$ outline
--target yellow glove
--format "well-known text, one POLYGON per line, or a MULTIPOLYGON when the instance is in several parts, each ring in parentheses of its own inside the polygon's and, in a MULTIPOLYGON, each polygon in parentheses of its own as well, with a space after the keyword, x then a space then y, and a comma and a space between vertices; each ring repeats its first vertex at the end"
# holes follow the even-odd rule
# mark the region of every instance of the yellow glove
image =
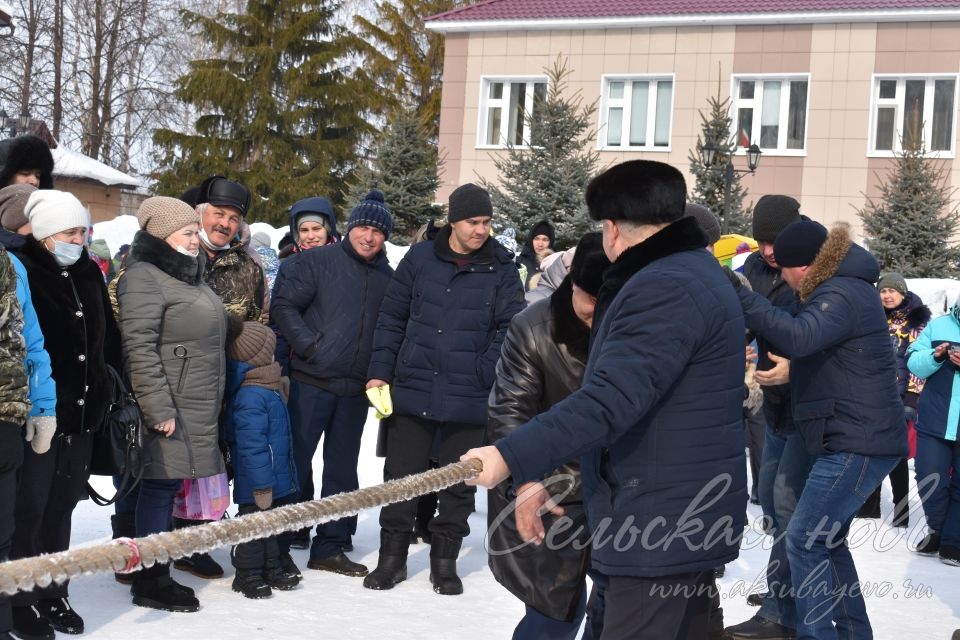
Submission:
POLYGON ((390 391, 390 384, 377 387, 372 387, 366 390, 366 394, 370 403, 376 410, 376 415, 377 419, 382 419, 391 415, 393 411, 393 406, 390 391))

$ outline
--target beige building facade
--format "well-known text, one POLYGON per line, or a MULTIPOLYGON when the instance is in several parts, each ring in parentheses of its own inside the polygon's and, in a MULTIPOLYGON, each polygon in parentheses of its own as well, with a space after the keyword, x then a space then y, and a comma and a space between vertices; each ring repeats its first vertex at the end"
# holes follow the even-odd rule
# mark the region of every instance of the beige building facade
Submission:
MULTIPOLYGON (((507 140, 523 145, 523 114, 545 88, 545 70, 560 55, 572 71, 568 91, 597 104, 595 144, 603 167, 634 158, 660 160, 683 170, 690 185, 689 156, 701 132, 701 112, 708 112, 708 98, 718 95, 731 100, 732 137, 744 144, 757 143, 764 152, 757 172, 741 179, 752 201, 767 193, 789 194, 801 201, 803 212, 827 224, 844 219, 860 229, 856 210, 879 195, 879 179, 889 171, 907 124, 921 121, 928 155, 941 161, 951 186, 960 186, 960 165, 956 164, 958 81, 960 70, 960 9, 929 16, 885 14, 882 20, 861 14, 850 20, 798 15, 764 25, 764 17, 751 16, 739 23, 735 15, 689 24, 690 20, 659 18, 646 27, 644 17, 585 20, 579 29, 569 20, 470 21, 469 9, 451 19, 438 18, 427 25, 447 34, 439 144, 445 162, 438 199, 443 201, 458 184, 498 177, 492 160, 504 149, 507 140)), ((747 165, 742 147, 734 161, 738 169, 747 165)))

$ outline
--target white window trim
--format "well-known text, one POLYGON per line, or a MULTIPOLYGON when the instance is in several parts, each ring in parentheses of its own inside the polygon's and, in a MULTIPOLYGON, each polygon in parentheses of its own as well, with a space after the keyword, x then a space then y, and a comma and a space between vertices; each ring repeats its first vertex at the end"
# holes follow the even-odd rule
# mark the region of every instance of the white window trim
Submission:
MULTIPOLYGON (((924 79, 930 82, 940 79, 954 79, 954 94, 952 128, 950 137, 952 148, 948 151, 926 151, 923 157, 932 158, 952 159, 956 157, 957 143, 956 139, 957 133, 958 99, 960 92, 960 74, 948 72, 942 73, 876 73, 871 75, 869 120, 867 136, 867 158, 895 158, 901 151, 900 143, 902 112, 904 105, 899 102, 900 98, 884 99, 884 102, 892 102, 896 104, 894 144, 894 150, 875 150, 876 122, 876 115, 879 97, 879 80, 898 80, 898 95, 901 90, 901 81, 909 79, 924 79)), ((932 134, 933 100, 925 100, 922 121, 927 124, 924 128, 924 138, 926 144, 929 139, 927 132, 927 126, 932 134)))
MULTIPOLYGON (((739 139, 737 111, 739 100, 738 81, 754 79, 760 81, 778 79, 782 81, 807 80, 807 96, 804 133, 803 149, 762 149, 763 156, 772 157, 806 157, 808 153, 811 96, 813 88, 809 72, 797 72, 795 73, 743 73, 731 74, 729 94, 731 98, 730 114, 731 118, 731 134, 735 140, 739 139)), ((780 112, 780 119, 784 128, 788 127, 789 115, 789 100, 781 99, 780 112)), ((746 150, 738 145, 735 149, 735 155, 746 156, 746 150)), ((758 118, 762 115, 755 112, 754 117, 758 118)), ((759 144, 759 140, 750 140, 751 144, 755 142, 759 144)), ((756 88, 762 91, 762 85, 756 88)))
MULTIPOLYGON (((547 76, 543 75, 481 75, 480 80, 480 93, 479 98, 476 143, 475 148, 482 150, 507 150, 507 143, 492 145, 486 143, 486 125, 489 100, 489 83, 494 82, 502 82, 507 85, 516 82, 528 82, 527 95, 530 99, 528 103, 532 108, 534 91, 532 83, 543 83, 548 85, 547 89, 549 92, 549 82, 547 76)), ((509 93, 506 98, 501 99, 505 102, 502 116, 507 115, 507 108, 509 104, 509 93)), ((501 120, 501 135, 509 119, 501 120)), ((528 149, 529 145, 514 145, 514 149, 528 149)), ((525 128, 529 129, 529 123, 525 121, 525 128)))
MULTIPOLYGON (((600 102, 598 112, 598 122, 596 138, 596 148, 599 151, 668 153, 672 151, 672 135, 674 120, 674 114, 677 86, 675 73, 620 73, 602 74, 600 84, 600 102), (617 81, 631 82, 636 80, 647 81, 664 81, 669 80, 672 84, 669 112, 668 145, 664 146, 633 146, 629 145, 611 146, 606 144, 607 115, 609 100, 609 83, 617 81)), ((632 106, 632 102, 625 97, 622 106, 624 110, 623 115, 624 131, 628 133, 632 106)), ((648 123, 647 130, 654 136, 656 109, 652 109, 648 114, 648 123)), ((655 93, 651 92, 652 98, 655 104, 656 98, 655 93)), ((628 90, 625 85, 624 96, 628 95, 628 90)))

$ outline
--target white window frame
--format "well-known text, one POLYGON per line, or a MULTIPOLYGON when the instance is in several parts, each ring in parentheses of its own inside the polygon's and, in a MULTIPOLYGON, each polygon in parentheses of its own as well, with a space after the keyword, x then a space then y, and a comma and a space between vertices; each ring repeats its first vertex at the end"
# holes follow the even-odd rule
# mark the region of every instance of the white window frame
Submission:
POLYGON ((599 151, 623 151, 672 152, 672 134, 674 109, 677 88, 675 73, 647 74, 603 74, 601 77, 599 117, 596 144, 599 151), (630 126, 632 111, 632 85, 633 81, 649 82, 651 89, 648 94, 647 124, 648 140, 653 140, 655 134, 657 91, 658 82, 672 82, 669 110, 668 143, 665 147, 651 144, 641 146, 629 144, 630 126), (623 108, 621 145, 614 146, 607 143, 607 128, 610 108, 623 108), (609 86, 611 82, 624 82, 624 97, 620 99, 609 98, 609 86))
POLYGON ((905 80, 925 79, 926 83, 924 94, 924 106, 922 118, 924 143, 927 148, 932 137, 934 102, 933 98, 934 82, 938 80, 954 80, 953 110, 951 121, 951 130, 949 138, 951 145, 950 150, 925 150, 925 157, 954 158, 956 154, 957 117, 958 113, 958 95, 960 95, 960 73, 945 73, 897 74, 893 73, 873 74, 871 78, 870 111, 867 138, 867 157, 892 158, 902 151, 901 138, 903 132, 901 130, 904 107, 905 80), (884 106, 895 106, 893 150, 876 150, 877 109, 884 106), (879 99, 880 80, 897 80, 896 97, 892 99, 879 99))
POLYGON ((731 103, 730 113, 732 121, 731 134, 736 144, 736 155, 745 155, 747 150, 739 145, 740 132, 738 128, 740 107, 749 107, 754 109, 753 129, 750 144, 760 144, 760 131, 762 116, 762 99, 763 83, 779 79, 782 83, 779 118, 778 146, 774 148, 761 148, 764 156, 806 157, 808 147, 812 85, 809 72, 790 73, 732 74, 730 87, 731 103), (807 92, 804 119, 804 136, 802 149, 786 149, 789 121, 790 81, 807 81, 807 92), (740 85, 741 81, 754 81, 756 85, 753 99, 740 99, 740 85))
POLYGON ((525 91, 525 105, 530 105, 522 123, 524 136, 524 143, 513 147, 519 149, 529 149, 529 116, 532 110, 536 83, 546 84, 549 92, 549 83, 546 75, 486 75, 480 77, 480 89, 476 149, 506 149, 508 145, 505 136, 508 128, 510 99, 513 83, 523 82, 527 85, 525 91), (487 134, 488 110, 495 107, 501 107, 501 143, 492 145, 487 143, 487 134), (505 84, 503 97, 499 99, 493 99, 489 97, 491 83, 501 83, 505 84))

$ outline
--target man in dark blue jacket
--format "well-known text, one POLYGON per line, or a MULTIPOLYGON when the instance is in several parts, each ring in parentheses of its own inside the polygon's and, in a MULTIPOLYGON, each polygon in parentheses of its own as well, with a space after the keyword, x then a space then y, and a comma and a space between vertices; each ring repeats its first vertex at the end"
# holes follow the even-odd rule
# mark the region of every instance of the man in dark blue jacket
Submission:
POLYGON ((846 536, 852 519, 873 490, 907 452, 904 412, 896 384, 896 365, 883 309, 873 285, 879 277, 879 264, 866 250, 850 241, 847 225, 838 225, 830 233, 819 223, 806 220, 788 225, 775 240, 775 254, 784 280, 799 295, 799 308, 795 315, 778 308, 764 297, 739 286, 739 280, 731 279, 739 294, 748 328, 778 346, 791 361, 789 377, 793 420, 814 462, 786 531, 786 546, 796 606, 797 637, 806 638, 873 638, 846 536))
MULTIPOLYGON (((713 569, 737 558, 747 502, 742 410, 744 369, 744 325, 740 306, 715 258, 703 248, 707 241, 694 218, 685 217, 686 184, 678 170, 660 162, 630 161, 607 170, 589 184, 585 198, 592 218, 602 220, 604 247, 613 264, 606 272, 597 300, 589 358, 581 389, 491 446, 469 451, 463 458, 480 458, 485 470, 474 482, 490 488, 510 476, 516 488, 581 455, 583 493, 593 536, 592 567, 607 577, 603 637, 609 639, 705 638, 713 569)), ((544 539, 532 531, 524 536, 538 544, 544 539)))
MULTIPOLYGON (((368 406, 364 393, 376 319, 392 273, 383 247, 393 228, 392 215, 380 191, 372 191, 353 210, 347 223, 347 240, 306 251, 281 266, 270 313, 293 352, 290 359, 291 381, 289 404, 294 441, 295 461, 302 486, 309 489, 300 498, 312 501, 312 459, 323 436, 323 472, 321 497, 358 489, 357 463, 368 406)), ((351 537, 356 530, 356 516, 319 525, 312 545, 308 567, 353 576, 366 576, 367 567, 351 561, 343 552, 352 548, 351 537)))
MULTIPOLYGON (((488 193, 479 186, 467 184, 456 189, 449 198, 448 222, 434 238, 414 245, 400 263, 380 310, 369 372, 368 388, 391 384, 394 414, 388 429, 384 477, 388 480, 427 470, 434 439, 439 432, 439 465, 457 461, 462 453, 483 443, 487 418, 487 400, 495 379, 495 368, 510 320, 524 307, 522 283, 512 255, 489 235, 493 211, 488 193)), ((439 492, 438 515, 430 522, 431 544, 431 581, 437 594, 455 595, 463 592, 463 586, 455 570, 462 539, 469 533, 467 518, 474 508, 475 488, 460 484, 439 492)), ((406 578, 406 560, 410 534, 414 528, 416 500, 385 506, 380 512, 381 544, 378 568, 364 580, 364 587, 387 590, 406 578)))

